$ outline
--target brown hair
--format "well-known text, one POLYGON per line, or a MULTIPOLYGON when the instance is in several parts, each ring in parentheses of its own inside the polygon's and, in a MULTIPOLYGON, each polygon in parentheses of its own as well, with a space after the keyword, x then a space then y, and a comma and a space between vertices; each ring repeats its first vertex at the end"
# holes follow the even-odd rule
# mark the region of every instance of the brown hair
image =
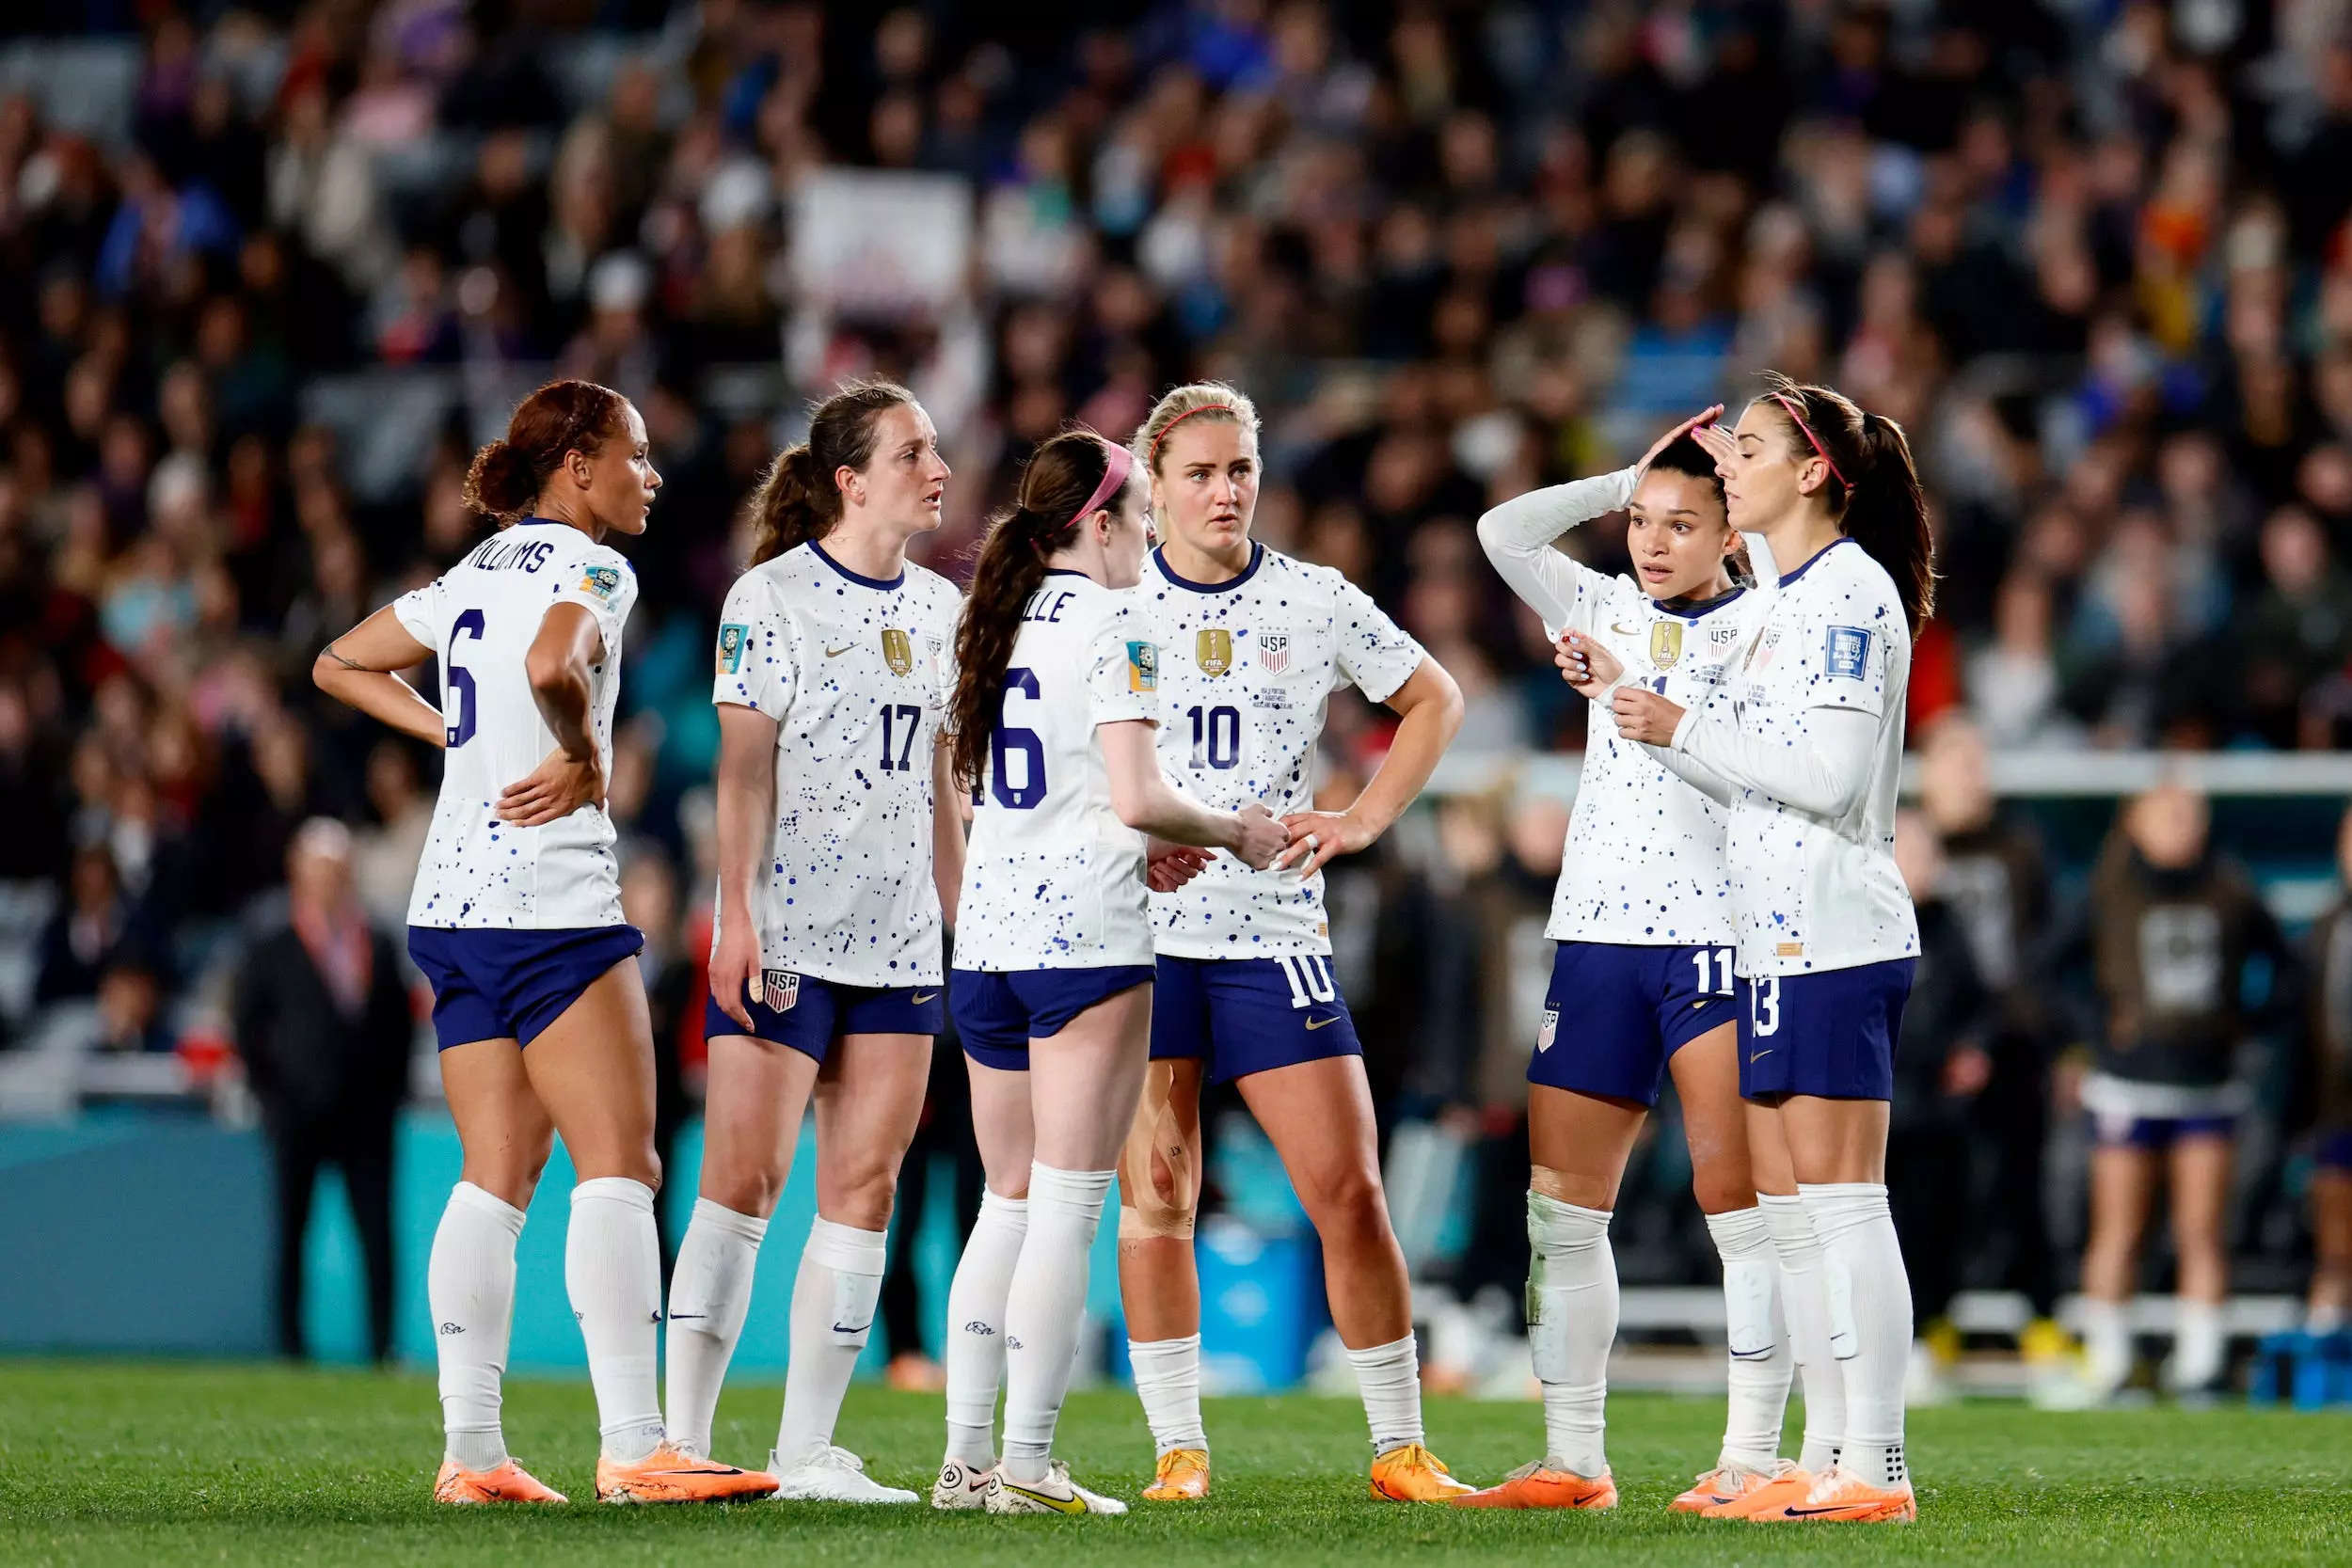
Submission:
POLYGON ((862 470, 873 456, 879 418, 893 407, 915 404, 914 394, 899 384, 879 379, 849 382, 812 407, 808 439, 777 454, 750 499, 755 535, 750 563, 759 564, 803 542, 822 538, 839 521, 843 509, 841 493, 833 476, 842 467, 862 470))
POLYGON ((1932 614, 1934 596, 1934 546, 1924 495, 1904 431, 1896 420, 1864 410, 1833 388, 1799 383, 1778 372, 1766 372, 1766 393, 1758 400, 1789 425, 1789 450, 1801 462, 1820 454, 1833 469, 1821 493, 1845 535, 1853 538, 1892 578, 1914 636, 1932 614))
POLYGON ((506 436, 485 445, 474 455, 461 491, 466 506, 504 528, 528 515, 548 479, 561 467, 569 451, 594 457, 622 423, 627 399, 612 388, 584 380, 564 379, 544 385, 516 406, 506 436))
MULTIPOLYGON (((1081 509, 1109 473, 1115 448, 1091 431, 1070 429, 1039 446, 1025 468, 1014 505, 993 517, 979 551, 955 641, 959 678, 949 712, 957 788, 974 790, 981 780, 1002 708, 1004 680, 1025 606, 1046 578, 1048 556, 1076 539, 1081 509)), ((1102 504, 1116 509, 1124 496, 1113 495, 1102 504)), ((1139 466, 1128 478, 1130 486, 1140 479, 1139 466)))

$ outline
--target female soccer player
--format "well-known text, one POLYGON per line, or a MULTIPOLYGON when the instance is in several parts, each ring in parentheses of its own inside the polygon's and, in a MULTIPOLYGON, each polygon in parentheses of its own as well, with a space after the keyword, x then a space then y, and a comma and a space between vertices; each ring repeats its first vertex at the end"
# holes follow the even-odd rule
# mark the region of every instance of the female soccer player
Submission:
POLYGON ((654 1063, 645 996, 634 958, 644 938, 621 914, 613 828, 603 808, 625 625, 637 590, 629 563, 603 541, 642 532, 660 483, 639 411, 608 388, 572 379, 544 386, 516 407, 506 437, 480 450, 467 480, 466 500, 501 529, 436 582, 405 595, 327 646, 313 669, 322 690, 446 752, 442 787, 409 907, 409 952, 433 987, 443 1085, 464 1148, 463 1176, 445 1210, 427 1265, 448 1448, 434 1492, 440 1502, 563 1501, 507 1455, 499 1413, 515 1281, 515 1245, 556 1132, 578 1172, 566 1241, 566 1288, 585 1341, 602 1433, 596 1493, 612 1503, 723 1500, 773 1492, 773 1476, 707 1463, 666 1437, 655 1383, 661 1282, 655 1220, 654 1063), (392 673, 433 657, 443 667, 443 703, 437 713, 392 673))
MULTIPOLYGON (((1664 1071, 1671 1069, 1684 1115, 1695 1194, 1723 1260, 1730 1354, 1728 1419, 1718 1464, 1672 1505, 1681 1511, 1729 1514, 1783 1471, 1777 1453, 1791 1362, 1777 1323, 1772 1227, 1750 1170, 1736 1052, 1732 949, 1737 938, 1724 861, 1724 808, 1619 736, 1609 710, 1596 703, 1548 935, 1560 943, 1530 1065, 1529 1338, 1546 1408, 1547 1457, 1457 1502, 1466 1507, 1613 1508, 1618 1497, 1602 1449, 1607 1360, 1616 1332, 1618 1283, 1607 1231, 1622 1174, 1664 1071)), ((1772 588, 1744 593, 1729 571, 1741 538, 1728 524, 1714 461, 1689 433, 1723 412, 1716 406, 1666 433, 1633 467, 1523 495, 1481 517, 1478 532, 1490 561, 1576 661, 1587 641, 1607 643, 1643 686, 1691 705, 1705 701, 1737 665, 1771 601, 1772 588), (1624 507, 1634 577, 1607 578, 1551 546, 1564 531, 1624 507)), ((1796 1213, 1794 1192, 1774 1202, 1796 1213)))
POLYGON ((1462 720, 1462 698, 1451 676, 1341 574, 1267 549, 1248 537, 1259 487, 1258 414, 1234 388, 1202 382, 1163 395, 1134 440, 1164 540, 1148 563, 1134 612, 1159 649, 1159 762, 1187 796, 1227 810, 1263 800, 1282 813, 1295 842, 1271 870, 1218 861, 1181 891, 1152 899, 1157 980, 1150 1076, 1120 1165, 1120 1275, 1136 1384, 1158 1452, 1151 1500, 1201 1497, 1209 1487, 1207 1446, 1200 1410, 1200 1303, 1192 1244, 1200 1170, 1199 1101, 1204 1079, 1233 1082, 1277 1149, 1321 1239, 1333 1321, 1359 1380, 1374 1448, 1370 1486, 1375 1497, 1422 1501, 1468 1492, 1425 1448, 1407 1276, 1382 1191, 1371 1097, 1352 1019, 1333 982, 1321 871, 1333 856, 1370 846, 1417 796, 1462 720), (1381 768, 1345 812, 1312 812, 1313 753, 1330 691, 1351 683, 1402 720, 1381 768))
POLYGON ((755 562, 729 593, 719 633, 714 694, 722 721, 716 814, 720 880, 706 1023, 709 1058, 701 1190, 673 1278, 668 1345, 670 1432, 690 1451, 707 1452, 718 1393, 746 1317, 758 1247, 791 1165, 799 1128, 813 1094, 817 1112, 818 1210, 794 1282, 784 1412, 772 1463, 782 1497, 914 1504, 916 1493, 879 1485, 832 1437, 843 1396, 868 1335, 882 1277, 897 1175, 923 1107, 933 1042, 944 1020, 943 907, 951 911, 961 875, 963 830, 936 736, 947 692, 942 673, 960 599, 951 584, 904 559, 909 539, 936 529, 947 469, 930 419, 903 387, 861 382, 838 390, 816 408, 807 441, 779 455, 755 498, 755 562))
POLYGON ((1122 1513, 1125 1505, 1075 1485, 1050 1450, 1085 1304, 1089 1250, 1145 1075, 1152 1006, 1152 935, 1144 883, 1152 839, 1229 850, 1255 868, 1268 865, 1290 835, 1262 803, 1218 812, 1191 802, 1166 783, 1153 750, 1161 652, 1129 601, 1148 542, 1145 484, 1125 451, 1087 431, 1069 431, 1041 445, 1024 475, 1017 504, 991 526, 955 644, 960 675, 951 710, 954 776, 976 799, 950 1003, 970 1065, 974 1117, 988 1189, 949 1294, 948 1450, 933 1493, 933 1506, 1005 1513, 1122 1513), (990 1445, 998 1368, 1007 1386, 1002 1465, 990 1445))
POLYGON ((1779 591, 1749 652, 1724 689, 1695 706, 1629 682, 1604 648, 1591 649, 1592 690, 1606 690, 1620 731, 1698 786, 1727 795, 1726 855, 1737 923, 1741 1095, 1767 1114, 1750 1119, 1750 1148, 1761 1192, 1786 1191, 1792 1178, 1820 1258, 1782 1241, 1784 1303, 1800 1363, 1837 1362, 1844 1392, 1842 1442, 1825 1467, 1774 1482, 1746 1513, 1752 1518, 1889 1521, 1916 1517, 1902 1440, 1903 1391, 1913 1333, 1911 1297, 1883 1183, 1892 1052, 1918 947, 1915 918, 1891 851, 1912 637, 1932 607, 1932 543, 1918 481, 1901 427, 1829 389, 1774 377, 1729 433, 1713 424, 1692 434, 1716 458, 1733 527, 1764 536, 1779 570, 1779 591))

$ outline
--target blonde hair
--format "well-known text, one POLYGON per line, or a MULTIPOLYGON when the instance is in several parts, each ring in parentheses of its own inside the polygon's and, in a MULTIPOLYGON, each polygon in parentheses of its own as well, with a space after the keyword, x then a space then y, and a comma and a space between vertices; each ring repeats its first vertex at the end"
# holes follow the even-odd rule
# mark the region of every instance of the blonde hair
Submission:
POLYGON ((1224 382, 1205 381, 1177 386, 1161 396, 1132 439, 1131 450, 1138 464, 1158 481, 1157 458, 1166 437, 1178 423, 1195 419, 1236 423, 1254 438, 1262 426, 1254 403, 1237 388, 1224 382))

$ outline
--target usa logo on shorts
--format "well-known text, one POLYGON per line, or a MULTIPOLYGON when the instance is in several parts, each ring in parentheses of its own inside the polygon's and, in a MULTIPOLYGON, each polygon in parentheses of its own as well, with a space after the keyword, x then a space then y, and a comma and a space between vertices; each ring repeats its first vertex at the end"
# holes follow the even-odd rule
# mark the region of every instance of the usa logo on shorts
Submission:
POLYGON ((1260 668, 1268 674, 1279 674, 1287 670, 1290 655, 1290 641, 1287 635, 1277 634, 1262 637, 1257 644, 1256 657, 1260 668))
POLYGON ((789 1011, 796 1005, 801 976, 797 973, 778 970, 765 970, 762 975, 764 1006, 775 1011, 789 1011))
POLYGON ((1548 1050, 1554 1043, 1559 1017, 1559 1009, 1546 1009, 1536 1040, 1535 1048, 1538 1053, 1548 1050))

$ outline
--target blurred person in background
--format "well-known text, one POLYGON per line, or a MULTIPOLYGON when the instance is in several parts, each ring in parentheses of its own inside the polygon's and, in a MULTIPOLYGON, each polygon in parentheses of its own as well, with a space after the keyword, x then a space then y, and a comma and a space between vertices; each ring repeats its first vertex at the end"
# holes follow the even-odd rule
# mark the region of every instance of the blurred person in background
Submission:
POLYGON ((1958 1361, 1962 1339, 1947 1313, 1961 1282, 1974 1215, 1963 1196, 1971 1190, 1968 1111, 1991 1075, 1991 1058, 1981 1044, 1991 998, 1981 981, 1963 917, 1944 895, 1949 870, 1934 825, 1922 812, 1904 810, 1897 815, 1894 854, 1913 899, 1920 932, 1920 955, 1899 1040, 1889 1132, 1888 1186, 1914 1291, 1917 1338, 1906 1400, 1912 1405, 1946 1402, 1953 1394, 1948 1379, 1958 1361))
POLYGON ((2312 1092, 2298 1097, 2314 1113, 2314 1167, 2310 1196, 2314 1259, 2303 1328, 2313 1337, 2337 1334, 2352 1324, 2352 811, 2347 811, 2339 827, 2337 849, 2339 896, 2312 926, 2304 947, 2311 988, 2304 1070, 2312 1092))
POLYGON ((1919 802, 1943 852, 1937 896, 1967 942, 1977 976, 1991 997, 1979 1045, 1990 1071, 1963 1108, 1983 1169, 1967 1188, 1979 1195, 1975 1245, 1990 1245, 1999 1260, 1998 1283, 2025 1293, 2032 1316, 2019 1337, 2020 1351, 2040 1374, 2062 1371, 2074 1345, 2056 1319, 2058 1286, 2043 1188, 2050 1123, 2050 1058, 2058 1027, 2044 958, 2054 906, 2051 876, 2040 837, 2018 814, 2003 811, 1992 788, 1985 730, 1955 714, 1930 727, 1920 752, 1919 802))
POLYGON ((72 851, 65 899, 54 912, 40 936, 34 1001, 39 1005, 95 997, 101 978, 117 952, 136 936, 139 929, 131 902, 124 895, 111 851, 103 842, 85 842, 72 851))
POLYGON ((2169 781, 2128 801, 2100 857, 2079 925, 2063 942, 2063 957, 2089 959, 2097 993, 2089 1068, 2077 1095, 2093 1129, 2090 1230, 2083 1259, 2084 1398, 2102 1402, 2122 1388, 2135 1370, 2129 1307, 2138 1287, 2142 1241, 2158 1186, 2167 1193, 2176 1260, 2177 1332, 2163 1382, 2177 1394, 2210 1394, 2226 1380, 2230 1184, 2238 1117, 2248 1109, 2244 1085, 2233 1078, 2239 1048, 2249 1035, 2290 1017, 2300 966, 2243 867, 2212 848, 2205 798, 2181 784, 2169 781), (2268 960, 2269 994, 2249 997, 2249 964, 2268 960))
MULTIPOLYGON (((623 857, 620 895, 624 919, 645 935, 639 961, 646 991, 655 1071, 655 1148, 664 1169, 672 1169, 677 1136, 694 1111, 685 1085, 681 1045, 687 1029, 699 1029, 706 988, 705 970, 683 946, 676 876, 660 846, 640 840, 623 857)), ((678 1240, 662 1206, 658 1205, 656 1215, 663 1251, 665 1289, 678 1240)))
POLYGON ((396 1117, 406 1095, 414 1023, 400 958, 389 937, 372 924, 353 887, 351 832, 333 818, 313 818, 300 825, 286 854, 286 910, 249 940, 233 981, 232 1035, 271 1144, 277 1198, 277 1256, 274 1296, 281 1353, 298 1360, 305 1355, 302 1322, 304 1243, 319 1175, 329 1164, 341 1172, 361 1246, 367 1279, 370 1357, 380 1364, 390 1355, 393 1303, 392 1193, 396 1117))

